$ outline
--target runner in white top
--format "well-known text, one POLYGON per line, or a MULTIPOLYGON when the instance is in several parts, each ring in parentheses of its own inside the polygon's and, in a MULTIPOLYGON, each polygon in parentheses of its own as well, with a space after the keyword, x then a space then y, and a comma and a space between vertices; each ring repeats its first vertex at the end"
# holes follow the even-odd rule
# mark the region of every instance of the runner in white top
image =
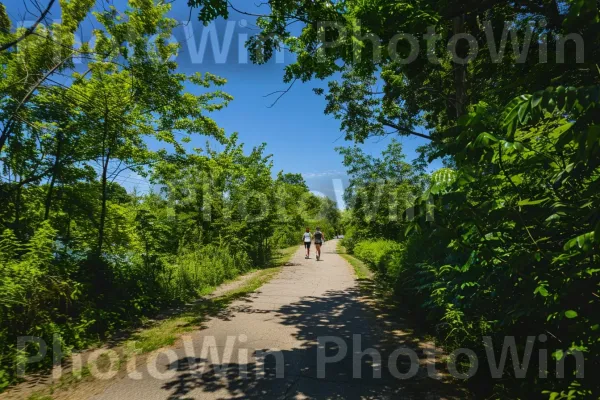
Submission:
POLYGON ((310 248, 311 244, 312 236, 310 232, 310 228, 306 228, 306 232, 303 235, 303 240, 306 251, 305 257, 306 259, 310 258, 310 248))

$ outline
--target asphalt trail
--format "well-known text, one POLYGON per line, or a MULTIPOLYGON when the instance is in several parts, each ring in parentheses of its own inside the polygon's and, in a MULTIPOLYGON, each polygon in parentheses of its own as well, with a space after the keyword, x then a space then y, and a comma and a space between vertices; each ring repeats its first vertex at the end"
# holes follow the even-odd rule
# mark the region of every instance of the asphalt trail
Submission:
POLYGON ((189 334, 175 347, 158 352, 151 360, 150 366, 138 366, 137 373, 112 382, 103 393, 91 398, 95 400, 124 400, 244 399, 251 398, 274 399, 434 399, 450 398, 444 385, 427 377, 423 361, 425 357, 416 340, 392 337, 374 323, 375 317, 367 304, 363 301, 351 268, 344 259, 335 252, 336 241, 328 241, 324 247, 321 261, 317 262, 312 254, 309 260, 304 259, 304 251, 301 247, 290 261, 296 265, 285 267, 277 277, 246 298, 234 302, 225 312, 209 321, 204 329, 189 334), (419 358, 415 365, 408 356, 390 357, 400 347, 415 349, 419 358), (391 372, 407 374, 412 368, 418 373, 410 379, 400 379, 391 372), (359 356, 368 348, 376 350, 382 357, 359 356), (389 367, 392 358, 393 372, 389 367))

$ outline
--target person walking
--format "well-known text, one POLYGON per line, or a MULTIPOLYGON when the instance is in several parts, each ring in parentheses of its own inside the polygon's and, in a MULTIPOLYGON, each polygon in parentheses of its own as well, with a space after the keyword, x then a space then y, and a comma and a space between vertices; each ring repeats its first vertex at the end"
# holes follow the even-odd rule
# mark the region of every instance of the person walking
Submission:
POLYGON ((315 232, 314 235, 314 239, 316 251, 316 258, 318 262, 320 260, 321 252, 321 247, 325 240, 325 236, 323 232, 322 233, 319 227, 317 227, 315 232))
POLYGON ((306 227, 306 231, 303 235, 303 239, 304 245, 306 250, 305 259, 309 259, 310 257, 310 249, 312 238, 312 236, 310 232, 310 228, 306 227))

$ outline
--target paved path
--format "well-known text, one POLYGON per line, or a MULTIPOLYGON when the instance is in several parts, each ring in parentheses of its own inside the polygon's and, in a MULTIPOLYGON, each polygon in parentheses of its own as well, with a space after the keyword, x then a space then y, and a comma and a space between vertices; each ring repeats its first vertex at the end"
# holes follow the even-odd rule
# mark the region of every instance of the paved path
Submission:
MULTIPOLYGON (((192 333, 178 346, 158 354, 154 359, 156 367, 152 375, 146 366, 138 368, 140 376, 128 376, 113 383, 101 394, 92 398, 95 400, 130 400, 239 399, 252 398, 275 399, 401 399, 446 398, 437 394, 439 384, 430 379, 422 377, 422 369, 417 377, 409 380, 400 380, 391 376, 387 367, 390 350, 409 343, 391 338, 380 329, 368 308, 361 300, 350 266, 335 251, 335 241, 329 241, 324 248, 322 261, 304 259, 303 249, 299 249, 291 261, 297 265, 287 267, 273 280, 248 297, 232 304, 227 313, 208 322, 205 329, 192 333), (383 354, 381 363, 365 355, 361 361, 353 362, 353 353, 372 347, 383 354), (319 363, 319 356, 333 357, 347 347, 346 356, 334 363, 319 363), (326 344, 319 351, 318 337, 331 337, 326 344), (353 344, 353 335, 360 335, 362 350, 353 344), (381 370, 381 378, 374 378, 373 373, 381 370), (262 358, 260 352, 275 353, 262 358), (360 368, 362 379, 355 377, 360 368)), ((399 372, 406 372, 411 368, 407 356, 400 356, 395 366, 399 372)))

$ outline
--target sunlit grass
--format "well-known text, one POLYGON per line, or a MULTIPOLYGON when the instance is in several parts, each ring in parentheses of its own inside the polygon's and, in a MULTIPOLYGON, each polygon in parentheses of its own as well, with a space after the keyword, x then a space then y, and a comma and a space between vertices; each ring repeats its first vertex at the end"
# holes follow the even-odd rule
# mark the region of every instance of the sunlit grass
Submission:
POLYGON ((290 261, 293 256, 298 249, 299 246, 292 246, 287 248, 276 250, 270 262, 270 266, 280 266, 290 261))
POLYGON ((210 317, 214 316, 226 308, 234 301, 253 292, 271 279, 280 271, 280 267, 273 267, 265 269, 259 270, 254 276, 246 281, 239 287, 235 288, 218 297, 199 300, 180 315, 163 320, 153 327, 141 331, 135 334, 126 343, 127 350, 140 354, 151 352, 174 344, 181 334, 194 330, 199 328, 204 321, 210 317))
MULTIPOLYGON (((133 335, 126 345, 127 350, 140 354, 147 353, 165 347, 173 345, 180 335, 198 328, 207 318, 215 315, 226 308, 233 301, 254 291, 274 277, 280 271, 280 267, 289 261, 297 250, 299 246, 293 246, 283 249, 277 250, 269 263, 272 267, 253 271, 255 275, 243 283, 240 287, 233 289, 218 297, 198 301, 182 314, 162 321, 155 326, 141 331, 133 335)), ((215 287, 205 290, 202 294, 207 295, 214 291, 215 287)))
POLYGON ((370 279, 372 276, 372 272, 368 268, 365 263, 364 263, 355 257, 347 253, 345 248, 342 246, 341 242, 338 242, 336 250, 338 254, 351 264, 353 268, 358 279, 370 279))

